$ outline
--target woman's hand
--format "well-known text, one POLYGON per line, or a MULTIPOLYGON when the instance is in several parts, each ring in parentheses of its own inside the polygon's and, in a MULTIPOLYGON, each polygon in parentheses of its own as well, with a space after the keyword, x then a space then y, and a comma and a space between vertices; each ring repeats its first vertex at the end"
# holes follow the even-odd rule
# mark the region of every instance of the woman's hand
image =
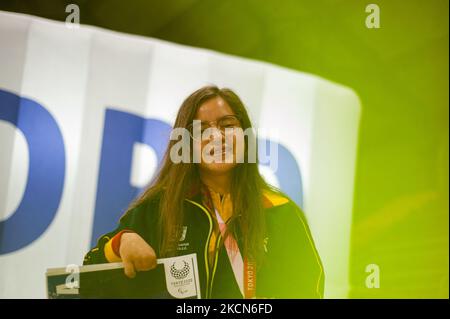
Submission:
POLYGON ((137 271, 147 271, 155 268, 157 264, 155 251, 142 237, 135 233, 130 232, 122 234, 120 241, 120 254, 124 267, 124 272, 126 276, 130 278, 134 278, 137 271))

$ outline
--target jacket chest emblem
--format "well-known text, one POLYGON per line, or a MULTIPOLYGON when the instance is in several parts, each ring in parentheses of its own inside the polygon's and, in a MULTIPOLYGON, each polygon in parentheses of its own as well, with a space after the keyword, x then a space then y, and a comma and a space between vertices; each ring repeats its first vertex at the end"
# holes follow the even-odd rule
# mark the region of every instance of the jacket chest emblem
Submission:
POLYGON ((180 242, 183 242, 185 240, 187 232, 187 226, 183 226, 182 229, 181 235, 179 239, 180 242))
POLYGON ((187 250, 189 246, 190 243, 189 242, 185 242, 187 232, 188 228, 187 226, 183 226, 181 231, 181 235, 180 236, 178 245, 177 250, 182 251, 187 250))

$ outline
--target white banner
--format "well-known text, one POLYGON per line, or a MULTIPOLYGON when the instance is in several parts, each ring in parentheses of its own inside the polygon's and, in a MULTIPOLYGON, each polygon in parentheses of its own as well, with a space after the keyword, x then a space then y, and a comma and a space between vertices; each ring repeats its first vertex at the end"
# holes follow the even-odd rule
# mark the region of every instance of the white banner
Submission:
POLYGON ((29 16, 0 12, 0 298, 46 298, 45 269, 70 264, 81 264, 83 257, 99 235, 115 228, 118 218, 129 203, 149 181, 164 151, 171 125, 184 98, 201 86, 212 84, 233 89, 244 101, 256 127, 266 130, 261 140, 278 142, 278 167, 274 172, 268 165, 259 165, 268 181, 280 187, 304 209, 325 270, 325 297, 346 297, 348 290, 349 253, 355 165, 360 106, 358 98, 352 90, 315 76, 264 63, 153 39, 127 35, 86 26, 69 29, 62 23, 29 16))

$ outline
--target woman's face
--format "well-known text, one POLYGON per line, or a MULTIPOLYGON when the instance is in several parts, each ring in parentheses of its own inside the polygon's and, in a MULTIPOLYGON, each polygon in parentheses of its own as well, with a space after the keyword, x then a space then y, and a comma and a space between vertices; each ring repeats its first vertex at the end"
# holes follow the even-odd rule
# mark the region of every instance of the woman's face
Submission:
POLYGON ((236 145, 243 145, 243 135, 232 131, 232 127, 240 127, 240 123, 232 109, 225 100, 220 97, 215 97, 204 102, 198 109, 195 120, 201 120, 201 131, 207 134, 202 135, 201 142, 194 143, 194 151, 201 147, 201 156, 200 169, 211 174, 221 174, 229 172, 237 165, 236 160, 236 145), (221 133, 220 128, 225 128, 225 133, 221 133), (210 131, 205 129, 211 128, 210 131))

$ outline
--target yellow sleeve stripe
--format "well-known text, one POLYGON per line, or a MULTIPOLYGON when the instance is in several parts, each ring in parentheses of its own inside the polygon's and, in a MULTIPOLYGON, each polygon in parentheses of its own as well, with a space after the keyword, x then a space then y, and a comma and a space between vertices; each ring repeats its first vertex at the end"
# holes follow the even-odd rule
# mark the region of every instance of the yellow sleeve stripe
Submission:
POLYGON ((109 263, 110 262, 118 262, 122 261, 120 257, 115 254, 112 248, 112 239, 108 241, 104 247, 104 252, 105 256, 109 263))
POLYGON ((307 227, 305 224, 305 222, 302 217, 298 214, 297 215, 298 217, 301 221, 305 232, 307 236, 309 242, 313 251, 317 262, 319 267, 319 275, 317 280, 316 291, 320 299, 321 298, 322 300, 323 296, 320 292, 320 286, 321 278, 323 274, 323 268, 321 264, 320 259, 314 245, 313 241, 308 232, 307 227))
POLYGON ((268 190, 263 190, 263 195, 270 201, 273 206, 277 206, 282 205, 289 202, 289 199, 285 197, 268 190))

